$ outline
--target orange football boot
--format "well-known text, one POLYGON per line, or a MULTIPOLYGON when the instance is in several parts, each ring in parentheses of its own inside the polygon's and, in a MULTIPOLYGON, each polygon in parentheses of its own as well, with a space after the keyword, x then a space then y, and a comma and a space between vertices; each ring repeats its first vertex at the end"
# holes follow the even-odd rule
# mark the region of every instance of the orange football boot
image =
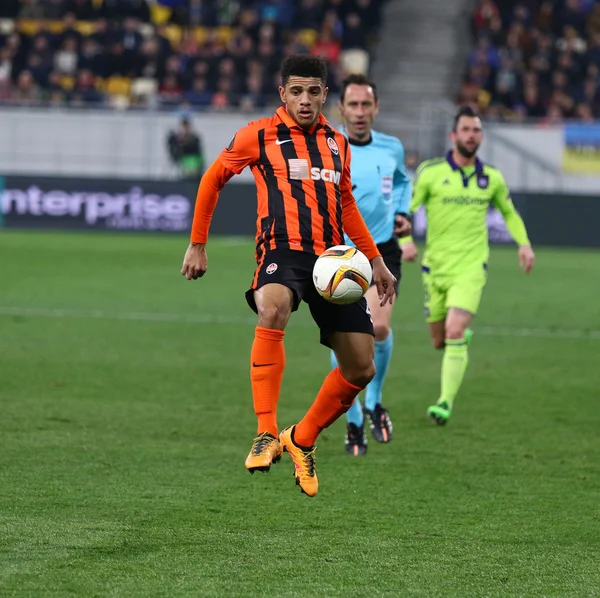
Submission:
POLYGON ((245 462, 246 469, 252 474, 256 471, 268 472, 272 464, 276 463, 281 459, 282 453, 282 447, 279 440, 268 432, 264 432, 255 438, 253 442, 252 447, 245 462))
POLYGON ((285 429, 280 433, 279 440, 284 451, 289 453, 294 463, 296 483, 304 493, 311 497, 315 496, 318 491, 318 480, 315 467, 315 455, 316 447, 313 447, 306 451, 297 446, 292 439, 292 433, 294 425, 285 429))

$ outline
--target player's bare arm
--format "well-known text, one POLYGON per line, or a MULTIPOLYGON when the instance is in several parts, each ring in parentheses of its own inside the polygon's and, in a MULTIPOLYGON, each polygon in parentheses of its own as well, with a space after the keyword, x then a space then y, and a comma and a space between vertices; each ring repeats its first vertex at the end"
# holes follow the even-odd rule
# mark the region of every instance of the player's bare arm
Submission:
POLYGON ((184 258, 181 274, 185 276, 187 280, 197 279, 203 276, 206 272, 208 263, 206 249, 206 244, 200 243, 195 243, 191 242, 186 251, 184 258))
POLYGON ((400 245, 402 252, 402 260, 406 262, 416 262, 418 255, 418 250, 416 245, 412 239, 412 237, 406 237, 401 239, 400 245))
POLYGON ((225 168, 217 159, 210 167, 202 178, 199 187, 196 200, 190 243, 185 254, 181 272, 188 280, 195 280, 203 276, 206 272, 208 264, 206 250, 206 243, 211 219, 219 197, 219 192, 233 173, 225 168))
POLYGON ((409 218, 402 214, 398 214, 395 216, 394 229, 394 233, 400 237, 407 236, 411 234, 412 229, 412 225, 409 218))
POLYGON ((195 280, 201 277, 206 273, 208 264, 206 247, 211 219, 217 204, 220 191, 231 178, 256 159, 256 150, 254 146, 255 135, 249 126, 237 131, 230 144, 211 165, 201 179, 195 204, 190 243, 185 254, 181 272, 188 280, 195 280))
POLYGON ((525 274, 529 274, 533 268, 535 261, 535 255, 531 246, 527 244, 519 246, 519 264, 525 274))
POLYGON ((371 262, 373 270, 373 281, 377 288, 379 298, 381 302, 380 304, 382 307, 388 303, 392 304, 395 294, 394 286, 396 282, 396 279, 386 266, 382 257, 377 255, 371 262))
POLYGON ((395 218, 394 227, 394 232, 400 239, 400 244, 402 252, 402 259, 406 262, 412 262, 416 261, 418 254, 418 250, 412 238, 412 222, 408 216, 401 214, 397 214, 395 218))

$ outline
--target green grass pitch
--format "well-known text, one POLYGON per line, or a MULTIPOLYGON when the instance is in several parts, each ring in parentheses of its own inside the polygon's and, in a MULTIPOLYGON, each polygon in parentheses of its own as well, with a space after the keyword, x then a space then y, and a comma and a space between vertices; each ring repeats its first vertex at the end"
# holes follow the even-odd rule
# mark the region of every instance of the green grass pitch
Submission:
MULTIPOLYGON (((371 442, 366 458, 351 459, 343 451, 343 420, 324 432, 318 443, 319 496, 307 499, 295 485, 288 455, 266 475, 248 475, 243 464, 256 429, 249 384, 249 354, 255 320, 242 297, 254 271, 252 242, 214 238, 209 245, 209 271, 204 280, 189 282, 178 274, 187 242, 183 236, 3 232, 0 242, 0 596, 202 596, 413 597, 600 596, 600 439, 600 251, 538 250, 536 271, 529 278, 519 273, 515 248, 493 248, 488 282, 470 351, 470 365, 449 426, 437 429, 425 418, 426 407, 438 397, 441 354, 431 349, 423 319, 419 266, 406 264, 394 321, 395 349, 384 400, 393 418, 395 436, 387 447, 371 442)), ((279 410, 280 427, 296 422, 310 405, 330 365, 305 305, 292 319, 286 335, 287 364, 279 410)))

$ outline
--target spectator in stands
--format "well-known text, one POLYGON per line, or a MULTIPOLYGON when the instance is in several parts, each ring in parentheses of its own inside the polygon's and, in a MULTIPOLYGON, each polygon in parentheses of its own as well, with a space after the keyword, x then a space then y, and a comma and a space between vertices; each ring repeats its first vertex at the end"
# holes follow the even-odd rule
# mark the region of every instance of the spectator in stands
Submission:
POLYGON ((2 48, 0 51, 0 100, 8 100, 10 97, 12 70, 12 52, 7 48, 2 48))
POLYGON ((76 73, 78 61, 77 40, 72 37, 67 37, 63 42, 60 48, 56 53, 54 59, 54 70, 63 75, 73 75, 76 73))
POLYGON ((359 14, 356 12, 350 12, 345 15, 341 44, 342 52, 340 56, 341 61, 345 74, 357 73, 358 74, 367 74, 369 66, 369 56, 366 50, 367 44, 367 34, 361 23, 359 14))
POLYGON ((174 107, 179 105, 183 100, 183 89, 179 82, 178 77, 174 74, 167 74, 162 80, 158 87, 158 101, 162 107, 174 107))
POLYGON ((71 95, 70 101, 71 105, 86 106, 101 104, 104 100, 104 96, 96 88, 94 74, 89 70, 80 70, 71 95))
POLYGON ((498 8, 492 0, 478 0, 473 19, 474 31, 476 36, 481 32, 489 30, 491 22, 495 19, 499 19, 500 15, 498 8))
POLYGON ((473 18, 473 30, 477 40, 471 53, 459 99, 474 101, 480 111, 495 118, 545 118, 545 123, 572 118, 588 121, 599 116, 598 87, 598 67, 600 63, 600 4, 582 0, 541 1, 479 0, 473 18))
POLYGON ((298 11, 297 24, 300 29, 313 29, 317 30, 321 28, 321 24, 323 20, 323 8, 321 3, 317 0, 302 0, 298 11))
POLYGON ((334 37, 332 32, 328 29, 323 28, 319 38, 313 47, 312 46, 311 54, 315 56, 320 56, 325 59, 329 63, 337 63, 339 59, 341 50, 339 42, 334 37))
POLYGON ((167 147, 169 155, 172 161, 178 169, 182 178, 198 178, 203 174, 204 158, 200 136, 193 130, 188 115, 182 116, 177 130, 170 131, 167 138, 167 147))
POLYGON ((0 18, 7 19, 13 19, 17 17, 20 8, 19 4, 19 0, 3 0, 0 3, 0 18))
MULTIPOLYGON (((20 8, 17 8, 18 14, 20 19, 44 19, 49 18, 47 7, 38 0, 22 0, 20 8)), ((17 17, 17 13, 14 13, 11 18, 17 17)), ((18 1, 16 3, 18 6, 18 1)))
POLYGON ((192 82, 192 88, 184 94, 184 101, 194 108, 206 108, 212 104, 212 94, 208 89, 207 80, 202 76, 196 76, 192 82))
POLYGON ((23 105, 34 105, 40 102, 41 97, 39 85, 37 85, 31 72, 27 70, 22 70, 18 76, 16 88, 12 91, 11 100, 23 105))
POLYGON ((0 34, 0 99, 32 103, 37 96, 44 103, 94 104, 109 107, 115 104, 109 98, 118 96, 120 104, 174 106, 183 103, 222 110, 240 106, 247 111, 279 101, 270 84, 277 75, 283 53, 309 52, 325 55, 331 73, 330 90, 335 93, 342 72, 366 72, 369 67, 369 37, 379 21, 380 0, 221 0, 213 2, 202 0, 24 0, 19 4, 14 0, 0 0, 0 16, 30 20, 5 24, 14 33, 0 34), (19 88, 17 84, 22 71, 27 71, 19 88))
POLYGON ((64 13, 68 13, 73 14, 76 19, 91 21, 97 17, 97 12, 92 1, 93 0, 66 0, 63 5, 63 9, 64 13))
POLYGON ((41 99, 44 104, 48 104, 55 107, 59 106, 63 106, 67 104, 67 92, 63 87, 61 83, 61 77, 57 72, 53 71, 50 74, 41 99))
POLYGON ((129 17, 137 19, 145 23, 150 21, 150 10, 146 0, 103 0, 98 12, 99 16, 111 20, 116 20, 121 21, 129 17))

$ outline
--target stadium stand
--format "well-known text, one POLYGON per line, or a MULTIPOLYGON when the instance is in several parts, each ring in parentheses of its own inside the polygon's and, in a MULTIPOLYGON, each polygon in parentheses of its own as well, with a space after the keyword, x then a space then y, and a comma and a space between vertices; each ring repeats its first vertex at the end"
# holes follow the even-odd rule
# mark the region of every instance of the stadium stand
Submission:
POLYGON ((521 121, 535 118, 542 123, 559 123, 566 119, 575 119, 589 123, 600 115, 600 5, 591 0, 520 1, 494 0, 478 0, 472 20, 474 45, 470 54, 458 102, 472 104, 489 120, 521 121))
POLYGON ((275 92, 282 56, 296 52, 309 52, 326 58, 331 69, 330 90, 335 93, 344 74, 351 72, 368 72, 371 60, 370 51, 379 23, 382 0, 220 0, 212 2, 191 0, 3 0, 0 9, 0 102, 4 105, 28 105, 85 107, 158 108, 186 107, 219 110, 264 108, 278 100, 275 92))

